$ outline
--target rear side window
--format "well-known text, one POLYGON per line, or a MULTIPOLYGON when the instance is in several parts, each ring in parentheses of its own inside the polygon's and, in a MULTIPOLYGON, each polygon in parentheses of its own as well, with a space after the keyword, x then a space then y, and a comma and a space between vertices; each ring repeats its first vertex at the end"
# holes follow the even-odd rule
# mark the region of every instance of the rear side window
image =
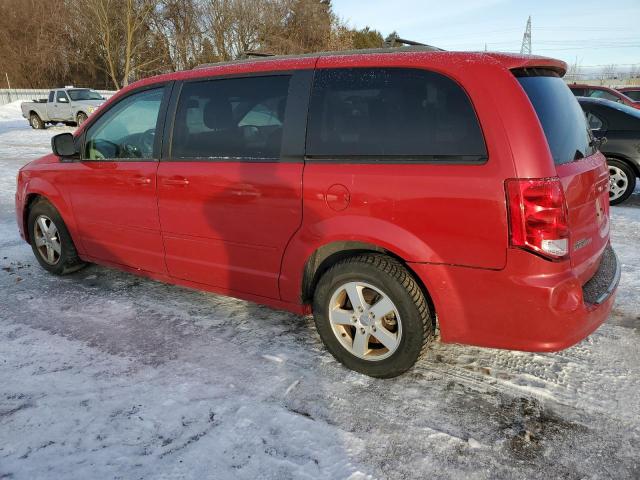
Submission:
POLYGON ((561 78, 550 73, 549 75, 519 76, 518 80, 528 96, 536 112, 548 142, 555 164, 564 164, 595 153, 595 149, 591 144, 591 136, 584 113, 575 97, 561 78))
POLYGON ((307 155, 324 158, 341 157, 395 157, 399 159, 416 160, 485 162, 487 154, 482 132, 469 98, 459 85, 449 78, 434 72, 413 69, 391 68, 355 68, 351 69, 323 69, 316 72, 311 100, 306 150, 307 155))
POLYGON ((626 91, 622 92, 624 95, 628 97, 634 101, 640 101, 640 90, 636 91, 626 91))
POLYGON ((49 103, 53 103, 54 102, 54 98, 55 92, 50 90, 48 100, 49 103))
POLYGON ((609 92, 602 90, 601 90, 594 89, 589 91, 589 95, 587 96, 594 98, 600 98, 612 101, 620 101, 620 98, 613 94, 609 92))
POLYGON ((193 158, 210 159, 233 158, 258 159, 276 159, 280 158, 285 111, 286 107, 290 76, 266 76, 229 79, 221 79, 184 83, 179 100, 174 125, 171 154, 173 158, 193 158))

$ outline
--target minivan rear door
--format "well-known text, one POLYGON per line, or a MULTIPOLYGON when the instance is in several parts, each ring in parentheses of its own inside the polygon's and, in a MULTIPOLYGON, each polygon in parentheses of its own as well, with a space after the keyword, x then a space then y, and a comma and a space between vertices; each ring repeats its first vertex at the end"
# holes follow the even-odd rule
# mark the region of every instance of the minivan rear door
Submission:
POLYGON ((588 280, 598 266, 600 255, 609 241, 609 226, 608 170, 605 158, 596 148, 581 107, 563 80, 558 74, 550 70, 535 69, 533 74, 526 72, 516 74, 519 82, 527 94, 536 112, 548 142, 550 151, 556 166, 557 174, 562 183, 567 203, 570 238, 569 250, 572 264, 583 281, 588 280))

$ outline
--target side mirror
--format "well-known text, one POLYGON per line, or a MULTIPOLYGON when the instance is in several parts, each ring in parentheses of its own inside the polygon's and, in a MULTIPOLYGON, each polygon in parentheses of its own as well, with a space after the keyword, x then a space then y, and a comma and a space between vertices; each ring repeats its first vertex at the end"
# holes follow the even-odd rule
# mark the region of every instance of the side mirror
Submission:
POLYGON ((63 103, 68 103, 68 99, 64 97, 62 97, 58 99, 58 102, 63 103))
POLYGON ((53 136, 51 140, 52 150, 54 154, 60 157, 76 157, 80 154, 76 147, 73 135, 70 133, 62 133, 57 135, 53 136))

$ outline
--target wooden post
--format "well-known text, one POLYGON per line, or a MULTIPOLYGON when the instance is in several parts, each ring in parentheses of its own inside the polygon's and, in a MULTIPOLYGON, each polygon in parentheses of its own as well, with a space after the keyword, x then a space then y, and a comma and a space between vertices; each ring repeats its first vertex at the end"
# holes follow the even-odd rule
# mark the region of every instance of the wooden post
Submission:
POLYGON ((5 72, 6 79, 8 87, 8 93, 7 91, 8 99, 8 103, 11 103, 11 97, 10 88, 11 90, 8 74, 9 73, 5 72))

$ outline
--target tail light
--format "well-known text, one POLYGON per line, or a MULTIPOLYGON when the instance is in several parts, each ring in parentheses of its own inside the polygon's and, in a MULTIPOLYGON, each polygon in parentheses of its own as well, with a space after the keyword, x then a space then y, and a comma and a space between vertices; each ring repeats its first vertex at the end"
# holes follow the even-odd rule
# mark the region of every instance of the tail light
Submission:
POLYGON ((510 229, 510 245, 531 251, 549 259, 558 260, 566 258, 569 253, 569 233, 566 202, 563 189, 558 177, 539 179, 509 179, 505 181, 510 229))

